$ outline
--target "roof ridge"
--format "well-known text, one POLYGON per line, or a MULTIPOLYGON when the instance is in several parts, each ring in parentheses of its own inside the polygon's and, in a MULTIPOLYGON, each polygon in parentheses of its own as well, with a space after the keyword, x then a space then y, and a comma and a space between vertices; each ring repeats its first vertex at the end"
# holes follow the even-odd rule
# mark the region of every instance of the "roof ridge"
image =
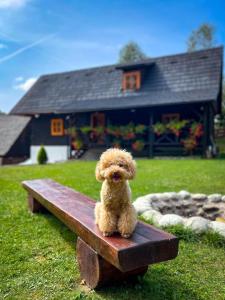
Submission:
POLYGON ((95 70, 100 69, 104 69, 105 67, 105 69, 114 67, 118 65, 119 64, 113 64, 109 65, 97 66, 94 67, 78 69, 67 71, 51 73, 42 75, 39 77, 43 79, 43 78, 51 76, 64 75, 62 74, 66 75, 72 73, 79 72, 83 72, 87 71, 86 72, 95 70))
POLYGON ((80 72, 85 72, 92 71, 100 69, 105 69, 114 67, 134 65, 142 63, 146 63, 153 62, 156 60, 170 58, 175 57, 186 56, 188 55, 189 56, 201 53, 202 52, 209 52, 213 51, 217 49, 223 49, 223 45, 219 45, 221 46, 218 46, 210 48, 198 50, 190 52, 181 52, 179 53, 166 55, 151 57, 137 61, 129 63, 122 64, 118 63, 112 64, 107 65, 97 66, 86 68, 77 69, 68 71, 58 72, 40 75, 42 76, 38 77, 43 79, 43 78, 51 76, 66 75, 71 73, 80 72))
MULTIPOLYGON (((106 98, 111 98, 126 99, 128 95, 121 90, 121 83, 122 75, 118 68, 119 64, 105 66, 66 72, 57 73, 40 77, 37 81, 12 109, 9 114, 26 114, 54 111, 58 110, 65 104, 76 103, 82 106, 86 105, 83 100, 91 99, 96 102, 106 98)), ((170 55, 153 58, 147 60, 130 64, 134 67, 139 64, 146 65, 155 65, 143 74, 143 85, 138 93, 141 98, 144 91, 154 98, 149 103, 154 100, 155 91, 161 91, 167 89, 174 91, 180 91, 191 90, 196 88, 205 89, 209 86, 216 94, 220 93, 221 79, 222 77, 223 49, 221 46, 213 48, 200 50, 194 52, 177 54, 170 55)), ((163 95, 165 102, 167 102, 165 95, 163 95)), ((171 97, 171 103, 175 103, 171 97)), ((215 96, 214 101, 219 97, 215 96)), ((206 93, 203 97, 207 98, 206 93)), ((197 99, 201 96, 196 95, 197 99)))

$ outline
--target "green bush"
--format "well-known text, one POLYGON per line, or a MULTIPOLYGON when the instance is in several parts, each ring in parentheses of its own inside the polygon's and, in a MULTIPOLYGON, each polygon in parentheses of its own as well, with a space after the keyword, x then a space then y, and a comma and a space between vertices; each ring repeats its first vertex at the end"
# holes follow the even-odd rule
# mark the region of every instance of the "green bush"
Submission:
POLYGON ((37 156, 37 160, 39 164, 44 164, 46 163, 48 159, 46 151, 43 145, 42 145, 39 150, 37 156))

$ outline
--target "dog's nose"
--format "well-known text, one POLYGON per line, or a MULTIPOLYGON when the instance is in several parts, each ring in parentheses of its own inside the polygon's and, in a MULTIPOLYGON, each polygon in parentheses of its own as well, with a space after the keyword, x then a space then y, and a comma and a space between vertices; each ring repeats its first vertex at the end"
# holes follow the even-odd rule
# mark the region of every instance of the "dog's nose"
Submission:
POLYGON ((115 177, 120 177, 121 176, 119 172, 114 172, 113 175, 115 177))
POLYGON ((112 175, 113 180, 115 180, 116 181, 121 179, 121 176, 119 172, 114 172, 112 175))

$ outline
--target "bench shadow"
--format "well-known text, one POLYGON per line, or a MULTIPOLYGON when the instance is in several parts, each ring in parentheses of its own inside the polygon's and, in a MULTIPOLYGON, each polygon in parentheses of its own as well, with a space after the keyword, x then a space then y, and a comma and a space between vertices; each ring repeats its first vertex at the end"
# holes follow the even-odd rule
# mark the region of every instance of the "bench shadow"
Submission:
POLYGON ((152 268, 150 266, 147 272, 143 277, 128 282, 114 283, 110 284, 95 291, 98 295, 106 298, 115 299, 119 300, 132 299, 139 300, 137 299, 170 300, 185 300, 185 299, 189 300, 193 299, 194 300, 199 299, 199 295, 198 295, 185 284, 181 282, 178 278, 173 278, 174 274, 170 273, 169 274, 167 270, 152 268))
MULTIPOLYGON (((174 277, 174 274, 170 273, 162 267, 158 269, 158 268, 154 266, 152 267, 150 266, 147 272, 143 277, 139 277, 128 281, 116 282, 109 283, 107 286, 95 290, 95 293, 107 299, 107 298, 120 300, 131 299, 147 299, 162 300, 199 299, 199 296, 189 289, 187 285, 183 283, 177 278, 174 277)), ((77 235, 74 233, 65 225, 53 215, 48 212, 44 212, 44 215, 49 225, 54 228, 54 230, 58 231, 61 236, 67 244, 75 250, 76 248, 77 235)), ((80 289, 83 289, 82 285, 80 289)))
POLYGON ((46 210, 44 213, 42 213, 45 217, 45 218, 49 225, 55 229, 60 235, 67 244, 69 244, 74 250, 76 247, 77 235, 73 232, 63 223, 52 214, 46 210))

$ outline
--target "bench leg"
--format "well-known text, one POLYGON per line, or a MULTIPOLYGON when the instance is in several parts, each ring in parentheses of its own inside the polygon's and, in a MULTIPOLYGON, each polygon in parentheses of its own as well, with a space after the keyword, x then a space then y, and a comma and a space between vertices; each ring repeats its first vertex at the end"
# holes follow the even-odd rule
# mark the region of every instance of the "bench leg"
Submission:
POLYGON ((32 196, 28 194, 28 206, 29 210, 33 213, 45 212, 46 211, 45 207, 44 207, 34 198, 32 196))
POLYGON ((127 272, 122 272, 104 259, 94 250, 88 245, 80 238, 78 238, 77 243, 77 258, 81 275, 81 279, 84 280, 87 285, 92 289, 98 288, 104 285, 108 284, 112 284, 116 282, 122 281, 124 280, 137 278, 137 276, 143 276, 147 272, 148 266, 143 267, 138 269, 127 272))

